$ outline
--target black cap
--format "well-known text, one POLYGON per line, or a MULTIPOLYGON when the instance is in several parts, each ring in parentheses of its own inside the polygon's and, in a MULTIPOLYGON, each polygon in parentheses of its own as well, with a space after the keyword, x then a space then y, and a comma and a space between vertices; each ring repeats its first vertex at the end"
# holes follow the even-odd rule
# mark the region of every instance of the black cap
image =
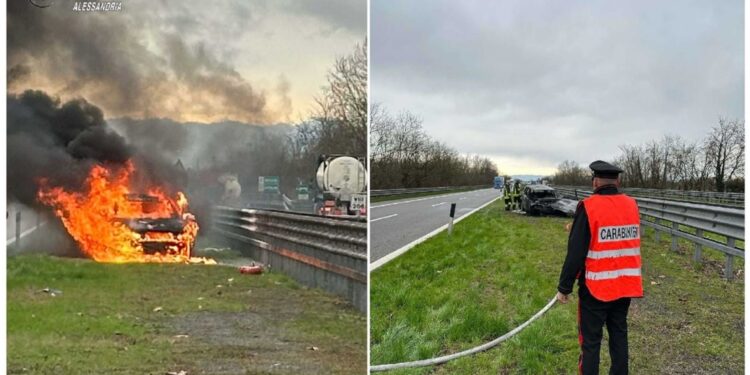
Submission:
POLYGON ((619 174, 623 172, 623 170, 609 163, 599 160, 597 160, 590 164, 589 167, 593 172, 594 177, 611 178, 617 178, 619 174))

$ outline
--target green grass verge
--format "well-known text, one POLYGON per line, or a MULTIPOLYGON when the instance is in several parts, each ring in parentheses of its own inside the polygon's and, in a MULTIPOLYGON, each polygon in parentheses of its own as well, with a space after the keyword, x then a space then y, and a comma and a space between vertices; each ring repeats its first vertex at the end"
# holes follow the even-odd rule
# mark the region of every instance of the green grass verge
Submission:
POLYGON ((464 189, 446 190, 435 192, 424 192, 418 193, 402 194, 386 196, 380 196, 370 197, 370 202, 373 203, 379 202, 396 200, 410 198, 416 198, 437 195, 447 194, 468 191, 479 190, 475 188, 462 188, 464 189))
POLYGON ((116 373, 163 374, 169 371, 185 370, 189 373, 255 373, 269 371, 276 373, 320 372, 345 374, 364 370, 366 334, 366 318, 340 300, 321 291, 304 288, 286 276, 272 272, 257 276, 241 275, 232 267, 171 264, 100 264, 88 260, 42 256, 19 256, 8 258, 7 340, 9 373, 116 373), (46 287, 61 290, 62 294, 54 297, 42 291, 46 287), (314 346, 320 350, 307 350, 314 346))
MULTIPOLYGON (((529 318, 554 296, 561 266, 566 253, 567 233, 563 228, 570 219, 522 216, 504 211, 499 201, 458 223, 451 238, 444 232, 421 244, 371 274, 371 364, 382 364, 423 359, 467 349, 500 336, 529 318)), ((722 262, 708 258, 700 266, 691 262, 691 245, 681 240, 679 251, 671 251, 666 239, 657 244, 650 229, 642 240, 645 298, 634 300, 630 314, 631 372, 638 374, 685 373, 695 374, 742 373, 744 340, 743 281, 728 281, 720 278, 722 262)), ((577 296, 572 303, 556 306, 539 320, 510 340, 484 353, 460 359, 438 367, 395 371, 394 374, 575 374, 578 354, 576 319, 577 296)), ((609 366, 605 329, 605 339, 602 348, 602 369, 609 366)), ((739 259, 734 263, 737 270, 743 269, 744 263, 739 259)), ((705 248, 704 255, 716 252, 705 248)))

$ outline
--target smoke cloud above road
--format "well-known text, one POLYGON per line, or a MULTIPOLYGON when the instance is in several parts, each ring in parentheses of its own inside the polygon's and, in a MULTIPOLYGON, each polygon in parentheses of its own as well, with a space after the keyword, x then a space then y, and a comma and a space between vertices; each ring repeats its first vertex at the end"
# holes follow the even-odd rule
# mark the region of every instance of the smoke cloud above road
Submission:
POLYGON ((550 174, 562 160, 575 160, 582 164, 617 156, 619 144, 639 144, 674 133, 690 140, 701 140, 721 116, 744 119, 743 1, 713 2, 604 2, 570 1, 556 4, 543 1, 466 2, 428 1, 397 3, 373 0, 371 12, 371 99, 396 113, 406 109, 423 118, 425 132, 465 153, 491 156, 501 170, 511 174, 550 174))
MULTIPOLYGON (((352 23, 352 14, 334 14, 324 17, 301 1, 271 2, 144 2, 123 1, 122 10, 115 12, 75 12, 71 0, 60 0, 45 8, 39 8, 26 1, 8 2, 8 81, 10 93, 20 93, 28 89, 39 89, 65 100, 83 97, 99 105, 109 117, 168 118, 177 121, 212 122, 230 120, 256 124, 270 124, 293 121, 307 111, 324 80, 328 68, 336 56, 345 54, 364 34, 365 21, 352 23), (298 54, 305 56, 305 62, 301 64, 298 54)), ((364 2, 355 2, 364 10, 364 2)), ((328 1, 334 6, 338 1, 328 1)))

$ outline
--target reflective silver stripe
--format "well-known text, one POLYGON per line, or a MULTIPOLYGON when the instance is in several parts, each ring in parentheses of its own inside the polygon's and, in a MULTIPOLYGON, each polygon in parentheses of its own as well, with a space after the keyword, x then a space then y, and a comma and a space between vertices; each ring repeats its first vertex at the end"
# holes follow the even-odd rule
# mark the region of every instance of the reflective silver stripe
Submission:
POLYGON ((586 271, 586 279, 591 280, 604 280, 617 278, 623 276, 641 276, 641 268, 629 268, 625 269, 607 271, 595 272, 586 271))
POLYGON ((600 259, 620 257, 629 256, 640 256, 640 248, 626 248, 628 249, 610 250, 602 250, 598 251, 590 250, 588 252, 587 258, 592 259, 600 259))

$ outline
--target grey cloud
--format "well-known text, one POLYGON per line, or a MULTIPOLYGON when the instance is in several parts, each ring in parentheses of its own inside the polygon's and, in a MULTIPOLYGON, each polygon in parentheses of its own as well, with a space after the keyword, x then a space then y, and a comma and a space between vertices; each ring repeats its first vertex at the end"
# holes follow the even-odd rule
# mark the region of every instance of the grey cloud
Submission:
MULTIPOLYGON (((111 116, 129 115, 138 117, 167 116, 180 119, 187 115, 213 119, 220 115, 247 122, 266 123, 275 121, 267 109, 265 95, 244 79, 224 57, 225 51, 208 48, 201 37, 202 33, 209 33, 217 27, 203 24, 194 9, 176 4, 163 5, 154 4, 153 14, 125 3, 126 9, 119 13, 79 13, 71 11, 72 1, 61 1, 50 8, 39 9, 24 1, 13 1, 8 4, 8 64, 12 67, 8 74, 14 89, 22 90, 29 87, 23 81, 31 74, 21 74, 31 71, 34 76, 45 78, 64 89, 55 93, 72 97, 84 96, 94 99, 111 116)), ((228 27, 236 24, 246 13, 237 10, 223 25, 228 27)))
POLYGON ((397 109, 410 109, 424 118, 426 131, 464 152, 509 156, 522 155, 547 160, 550 167, 565 159, 587 160, 616 154, 618 144, 642 142, 674 132, 692 139, 701 138, 721 115, 744 118, 743 33, 742 2, 712 3, 654 2, 568 2, 558 5, 540 1, 492 2, 410 2, 403 5, 385 1, 372 1, 371 88, 373 100, 397 109))
POLYGON ((367 2, 362 0, 320 0, 316 1, 302 0, 288 0, 283 3, 284 8, 292 12, 295 12, 313 17, 328 25, 333 29, 344 29, 354 33, 363 35, 366 33, 367 19, 367 2))

